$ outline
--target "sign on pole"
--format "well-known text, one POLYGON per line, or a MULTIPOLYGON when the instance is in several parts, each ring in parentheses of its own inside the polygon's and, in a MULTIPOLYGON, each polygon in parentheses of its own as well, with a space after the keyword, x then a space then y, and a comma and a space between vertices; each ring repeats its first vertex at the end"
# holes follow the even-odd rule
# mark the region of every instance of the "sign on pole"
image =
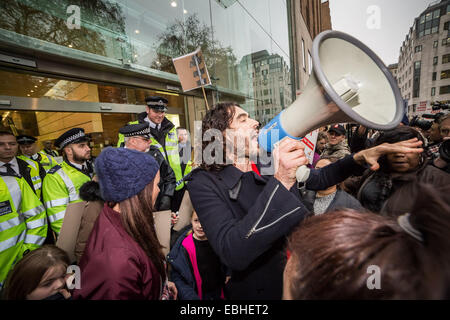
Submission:
POLYGON ((211 84, 211 82, 204 58, 200 48, 193 52, 183 56, 173 59, 174 66, 178 75, 184 92, 199 88, 211 84))
POLYGON ((304 151, 305 155, 308 160, 309 164, 313 165, 315 146, 316 146, 319 129, 316 129, 310 133, 305 136, 301 141, 304 145, 305 147, 304 151))

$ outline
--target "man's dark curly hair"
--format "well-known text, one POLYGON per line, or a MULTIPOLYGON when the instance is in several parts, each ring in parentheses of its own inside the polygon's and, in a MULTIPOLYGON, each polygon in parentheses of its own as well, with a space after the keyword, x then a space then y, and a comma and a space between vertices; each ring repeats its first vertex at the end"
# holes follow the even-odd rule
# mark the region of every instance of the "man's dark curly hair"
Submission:
MULTIPOLYGON (((204 134, 207 130, 212 129, 218 130, 224 134, 226 129, 229 128, 235 114, 235 106, 240 107, 238 103, 232 102, 222 102, 215 105, 207 112, 202 121, 202 134, 204 134)), ((215 142, 215 138, 213 138, 212 141, 205 141, 202 138, 202 162, 199 167, 208 171, 219 171, 226 166, 226 142, 224 137, 223 141, 223 146, 222 163, 215 163, 209 164, 205 162, 204 152, 208 145, 215 142)), ((211 155, 213 158, 216 156, 213 150, 211 155)))

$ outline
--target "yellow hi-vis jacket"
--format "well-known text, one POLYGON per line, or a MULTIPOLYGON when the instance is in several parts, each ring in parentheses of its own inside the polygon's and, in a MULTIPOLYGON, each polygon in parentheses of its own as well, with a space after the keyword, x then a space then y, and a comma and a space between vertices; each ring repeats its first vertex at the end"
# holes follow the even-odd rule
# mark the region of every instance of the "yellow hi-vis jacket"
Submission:
POLYGON ((47 233, 47 220, 44 206, 23 177, 12 175, 5 173, 0 173, 0 289, 2 288, 8 273, 16 262, 21 259, 25 251, 37 249, 44 243, 47 233))
MULTIPOLYGON (((152 135, 151 138, 151 145, 156 146, 161 153, 168 162, 175 174, 176 180, 176 190, 181 190, 185 185, 183 178, 190 172, 192 168, 192 164, 188 162, 184 176, 181 168, 180 159, 178 149, 178 139, 175 126, 165 117, 162 124, 167 128, 171 128, 167 132, 165 136, 165 144, 164 148, 152 135)), ((143 123, 146 116, 148 115, 144 112, 138 115, 139 120, 128 122, 128 124, 132 124, 143 123)), ((124 135, 119 132, 119 137, 117 147, 121 147, 124 140, 124 135)))
POLYGON ((50 169, 45 177, 43 185, 43 201, 47 210, 47 215, 51 228, 59 236, 66 210, 68 204, 82 201, 79 196, 79 188, 85 183, 91 180, 91 178, 76 168, 64 161, 59 165, 55 166, 51 169, 50 169))
POLYGON ((39 162, 41 165, 45 170, 47 172, 53 167, 58 164, 54 158, 51 156, 41 151, 37 153, 39 157, 39 162))
POLYGON ((30 160, 31 160, 39 164, 45 171, 45 173, 49 171, 52 167, 58 164, 55 159, 51 156, 44 153, 37 153, 38 157, 36 159, 23 155, 17 157, 25 161, 30 160))
POLYGON ((32 181, 34 190, 39 199, 41 199, 42 185, 42 179, 39 168, 39 163, 25 156, 21 155, 16 157, 26 162, 27 162, 28 166, 30 169, 29 173, 32 181))

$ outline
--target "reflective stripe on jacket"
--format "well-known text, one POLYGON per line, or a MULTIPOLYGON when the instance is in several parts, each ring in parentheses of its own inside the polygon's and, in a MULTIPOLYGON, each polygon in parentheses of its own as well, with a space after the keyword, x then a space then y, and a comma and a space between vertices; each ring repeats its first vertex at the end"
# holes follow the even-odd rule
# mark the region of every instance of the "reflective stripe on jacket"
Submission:
MULTIPOLYGON (((152 135, 151 140, 151 145, 156 146, 164 157, 169 163, 171 167, 175 174, 176 180, 177 181, 176 190, 179 190, 183 188, 185 184, 183 180, 183 175, 181 167, 179 154, 178 151, 178 139, 175 126, 173 126, 171 130, 165 135, 165 147, 163 147, 152 135)), ((119 133, 119 139, 117 147, 120 147, 124 141, 124 135, 119 133)), ((137 121, 128 122, 128 124, 133 124, 142 123, 142 121, 136 120, 137 121)))
POLYGON ((181 190, 184 186, 183 176, 180 161, 178 150, 178 139, 175 127, 174 127, 165 135, 165 148, 163 148, 155 138, 151 136, 151 144, 157 147, 169 163, 175 174, 176 180, 177 181, 176 190, 181 190), (181 180, 181 183, 178 182, 181 180))
POLYGON ((44 243, 47 233, 47 221, 44 207, 25 179, 18 176, 14 176, 4 173, 0 175, 0 289, 1 289, 9 271, 16 262, 22 258, 23 254, 26 250, 33 250, 39 247, 44 243))
POLYGON ((182 176, 180 180, 177 180, 176 185, 177 186, 178 186, 185 183, 184 181, 184 177, 186 177, 192 170, 192 162, 193 161, 189 160, 186 165, 185 169, 182 176))
POLYGON ((40 175, 38 162, 35 161, 23 155, 17 156, 17 158, 18 158, 26 162, 27 162, 28 166, 30 169, 29 173, 32 181, 34 190, 39 199, 41 198, 42 186, 42 179, 40 175))
POLYGON ((62 225, 68 203, 72 203, 82 201, 79 196, 79 188, 85 183, 91 180, 87 175, 63 161, 61 165, 55 166, 48 172, 44 180, 43 187, 43 198, 44 204, 47 209, 47 214, 51 228, 58 236, 62 225))
POLYGON ((41 165, 45 170, 47 172, 53 167, 58 164, 54 158, 51 156, 41 151, 38 153, 41 157, 40 162, 41 165))

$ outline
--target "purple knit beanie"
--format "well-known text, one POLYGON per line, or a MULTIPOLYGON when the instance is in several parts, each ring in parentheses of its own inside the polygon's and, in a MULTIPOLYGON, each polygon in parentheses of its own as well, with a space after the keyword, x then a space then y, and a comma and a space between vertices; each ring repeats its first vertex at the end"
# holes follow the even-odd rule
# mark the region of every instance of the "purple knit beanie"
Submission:
POLYGON ((159 165, 153 157, 146 153, 130 149, 107 147, 101 153, 95 161, 95 169, 98 176, 101 194, 105 201, 120 202, 137 194, 143 190, 155 177, 159 169, 159 165))

